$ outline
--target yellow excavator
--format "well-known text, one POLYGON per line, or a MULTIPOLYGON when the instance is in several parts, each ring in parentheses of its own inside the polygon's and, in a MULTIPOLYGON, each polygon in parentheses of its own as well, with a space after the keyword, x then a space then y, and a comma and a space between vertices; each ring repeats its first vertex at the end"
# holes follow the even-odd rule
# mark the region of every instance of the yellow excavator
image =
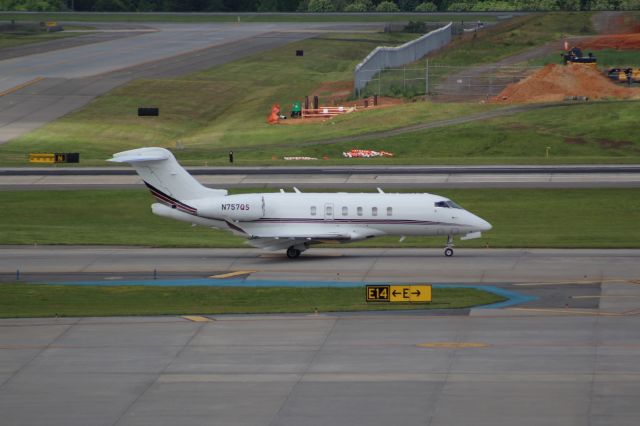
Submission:
POLYGON ((633 83, 640 83, 640 68, 630 68, 612 68, 607 72, 607 76, 611 79, 617 82, 630 84, 633 83))

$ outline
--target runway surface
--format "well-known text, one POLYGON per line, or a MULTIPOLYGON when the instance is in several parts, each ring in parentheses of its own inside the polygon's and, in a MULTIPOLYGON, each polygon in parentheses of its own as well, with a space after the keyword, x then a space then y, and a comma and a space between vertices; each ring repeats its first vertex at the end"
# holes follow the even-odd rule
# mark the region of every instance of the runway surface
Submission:
POLYGON ((97 279, 126 279, 158 269, 159 278, 205 276, 215 273, 244 270, 252 279, 385 280, 396 282, 428 281, 495 283, 538 297, 536 301, 506 309, 474 309, 443 316, 423 311, 384 313, 272 315, 236 315, 183 317, 0 319, 0 410, 6 425, 202 425, 209 424, 262 425, 456 425, 467 424, 490 425, 636 425, 640 412, 637 402, 640 395, 640 281, 639 250, 458 250, 454 258, 444 258, 439 250, 313 249, 296 261, 256 250, 158 249, 103 247, 1 247, 0 266, 3 281, 18 264, 26 273, 68 280, 91 276, 97 279))
MULTIPOLYGON (((201 182, 210 187, 275 189, 295 186, 302 189, 327 188, 422 188, 578 188, 601 187, 640 187, 640 165, 612 165, 560 166, 338 166, 320 167, 316 166, 266 167, 192 167, 187 169, 201 182)), ((0 168, 0 190, 73 189, 94 189, 143 187, 143 183, 131 168, 31 168, 0 168)))

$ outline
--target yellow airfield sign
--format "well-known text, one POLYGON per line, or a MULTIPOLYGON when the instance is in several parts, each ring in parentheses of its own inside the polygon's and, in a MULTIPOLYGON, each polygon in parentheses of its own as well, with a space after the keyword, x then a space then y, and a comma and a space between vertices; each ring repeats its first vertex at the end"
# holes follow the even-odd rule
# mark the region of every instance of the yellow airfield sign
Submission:
POLYGON ((419 285, 408 284, 406 285, 366 285, 366 302, 419 302, 423 303, 432 301, 432 285, 423 284, 419 285))

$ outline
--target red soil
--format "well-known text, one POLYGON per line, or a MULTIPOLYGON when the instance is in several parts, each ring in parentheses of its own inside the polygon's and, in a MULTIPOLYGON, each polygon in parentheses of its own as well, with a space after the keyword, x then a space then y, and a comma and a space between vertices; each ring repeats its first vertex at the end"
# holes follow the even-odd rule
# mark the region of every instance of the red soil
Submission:
MULTIPOLYGON (((347 99, 353 95, 353 81, 341 82, 324 82, 309 94, 309 100, 311 104, 314 96, 318 96, 320 107, 327 106, 342 106, 346 108, 353 107, 357 107, 355 112, 364 110, 364 99, 360 99, 347 101, 347 99)), ((378 106, 373 106, 373 97, 368 99, 368 109, 377 109, 401 104, 405 103, 403 99, 387 97, 378 97, 378 106)), ((307 117, 303 119, 295 119, 279 120, 279 124, 283 124, 287 125, 294 124, 301 124, 319 122, 325 121, 331 119, 328 117, 307 117)), ((286 106, 284 111, 287 112, 286 106)), ((303 98, 299 101, 303 102, 303 98)))
POLYGON ((550 64, 521 81, 508 86, 496 97, 491 102, 504 103, 551 102, 564 100, 566 97, 583 96, 593 99, 610 98, 640 98, 640 89, 618 86, 597 70, 588 66, 579 64, 572 64, 564 65, 550 64))
POLYGON ((587 42, 579 43, 584 52, 585 49, 598 50, 606 49, 625 50, 640 50, 640 33, 634 33, 632 34, 623 34, 607 35, 593 38, 586 41, 587 42))

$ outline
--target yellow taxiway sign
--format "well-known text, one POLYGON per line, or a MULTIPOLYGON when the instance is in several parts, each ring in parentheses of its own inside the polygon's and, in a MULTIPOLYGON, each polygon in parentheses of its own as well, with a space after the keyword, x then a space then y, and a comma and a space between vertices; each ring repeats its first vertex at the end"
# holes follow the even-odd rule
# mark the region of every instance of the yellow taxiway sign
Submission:
POLYGON ((366 285, 366 302, 416 302, 423 303, 432 301, 432 286, 424 284, 418 285, 366 285))

